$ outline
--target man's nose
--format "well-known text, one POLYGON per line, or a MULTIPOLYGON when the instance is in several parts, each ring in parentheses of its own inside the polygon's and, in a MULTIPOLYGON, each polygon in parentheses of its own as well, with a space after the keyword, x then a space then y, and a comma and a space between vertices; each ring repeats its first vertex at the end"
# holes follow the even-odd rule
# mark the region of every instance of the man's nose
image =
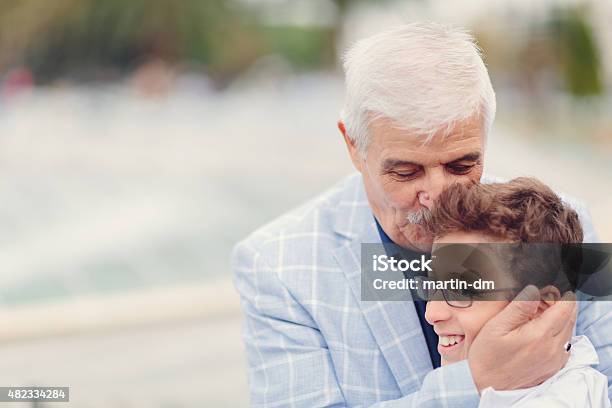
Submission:
POLYGON ((441 168, 435 168, 428 171, 423 182, 422 189, 418 193, 418 200, 421 205, 430 209, 432 208, 434 202, 445 187, 447 182, 444 175, 444 170, 441 168))
POLYGON ((433 205, 433 200, 431 196, 428 192, 422 191, 418 193, 418 199, 420 204, 425 207, 429 209, 431 209, 433 205))
POLYGON ((425 318, 428 323, 432 324, 448 320, 453 316, 450 310, 450 306, 446 302, 445 300, 431 300, 427 302, 426 309, 425 318))

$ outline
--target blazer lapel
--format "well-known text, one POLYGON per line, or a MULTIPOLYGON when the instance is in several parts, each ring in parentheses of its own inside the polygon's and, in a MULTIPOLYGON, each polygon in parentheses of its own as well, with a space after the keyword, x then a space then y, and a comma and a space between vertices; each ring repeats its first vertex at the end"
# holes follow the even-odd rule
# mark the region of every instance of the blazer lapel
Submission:
MULTIPOLYGON (((380 237, 376 228, 375 221, 363 193, 353 191, 352 212, 343 211, 339 213, 337 225, 343 228, 337 231, 350 238, 343 245, 334 251, 334 257, 345 274, 354 296, 377 343, 395 378, 399 388, 404 395, 418 389, 425 375, 433 369, 427 347, 414 305, 413 301, 361 301, 361 243, 381 243, 380 237)), ((354 188, 364 190, 360 184, 354 188)))

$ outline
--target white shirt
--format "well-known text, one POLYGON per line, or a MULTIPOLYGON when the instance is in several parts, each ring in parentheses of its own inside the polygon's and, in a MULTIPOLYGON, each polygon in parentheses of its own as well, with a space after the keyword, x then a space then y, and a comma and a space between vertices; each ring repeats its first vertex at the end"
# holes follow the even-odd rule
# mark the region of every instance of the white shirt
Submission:
POLYGON ((610 408, 607 377, 591 367, 599 363, 599 359, 593 346, 586 336, 577 336, 572 339, 572 346, 570 350, 570 356, 565 366, 558 372, 540 385, 525 389, 505 391, 497 391, 490 387, 482 391, 479 408, 496 408, 509 407, 532 408, 540 407, 553 408, 559 407, 576 408, 610 408))

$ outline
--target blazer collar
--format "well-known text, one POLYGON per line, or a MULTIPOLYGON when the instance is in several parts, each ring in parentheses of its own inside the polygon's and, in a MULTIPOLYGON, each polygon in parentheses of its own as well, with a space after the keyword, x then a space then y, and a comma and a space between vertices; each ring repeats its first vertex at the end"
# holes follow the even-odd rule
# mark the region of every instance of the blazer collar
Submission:
POLYGON ((357 180, 353 180, 353 188, 348 188, 338 206, 339 213, 334 226, 336 232, 346 237, 347 241, 334 251, 334 257, 345 275, 352 292, 363 314, 373 336, 395 378, 399 388, 404 395, 418 389, 424 377, 433 368, 413 301, 361 301, 361 243, 380 243, 381 240, 377 230, 375 220, 367 200, 360 175, 357 180))

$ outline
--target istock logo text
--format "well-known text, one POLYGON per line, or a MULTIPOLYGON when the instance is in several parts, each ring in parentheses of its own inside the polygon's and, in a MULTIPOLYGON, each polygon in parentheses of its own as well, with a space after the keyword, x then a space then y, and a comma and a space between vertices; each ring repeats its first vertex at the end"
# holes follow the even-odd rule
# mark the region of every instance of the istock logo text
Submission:
POLYGON ((382 255, 373 255, 373 271, 378 271, 382 272, 389 271, 399 271, 404 272, 409 270, 415 272, 431 272, 432 270, 429 265, 432 261, 432 259, 426 259, 425 255, 421 255, 420 259, 407 260, 405 259, 397 259, 392 256, 382 255))

